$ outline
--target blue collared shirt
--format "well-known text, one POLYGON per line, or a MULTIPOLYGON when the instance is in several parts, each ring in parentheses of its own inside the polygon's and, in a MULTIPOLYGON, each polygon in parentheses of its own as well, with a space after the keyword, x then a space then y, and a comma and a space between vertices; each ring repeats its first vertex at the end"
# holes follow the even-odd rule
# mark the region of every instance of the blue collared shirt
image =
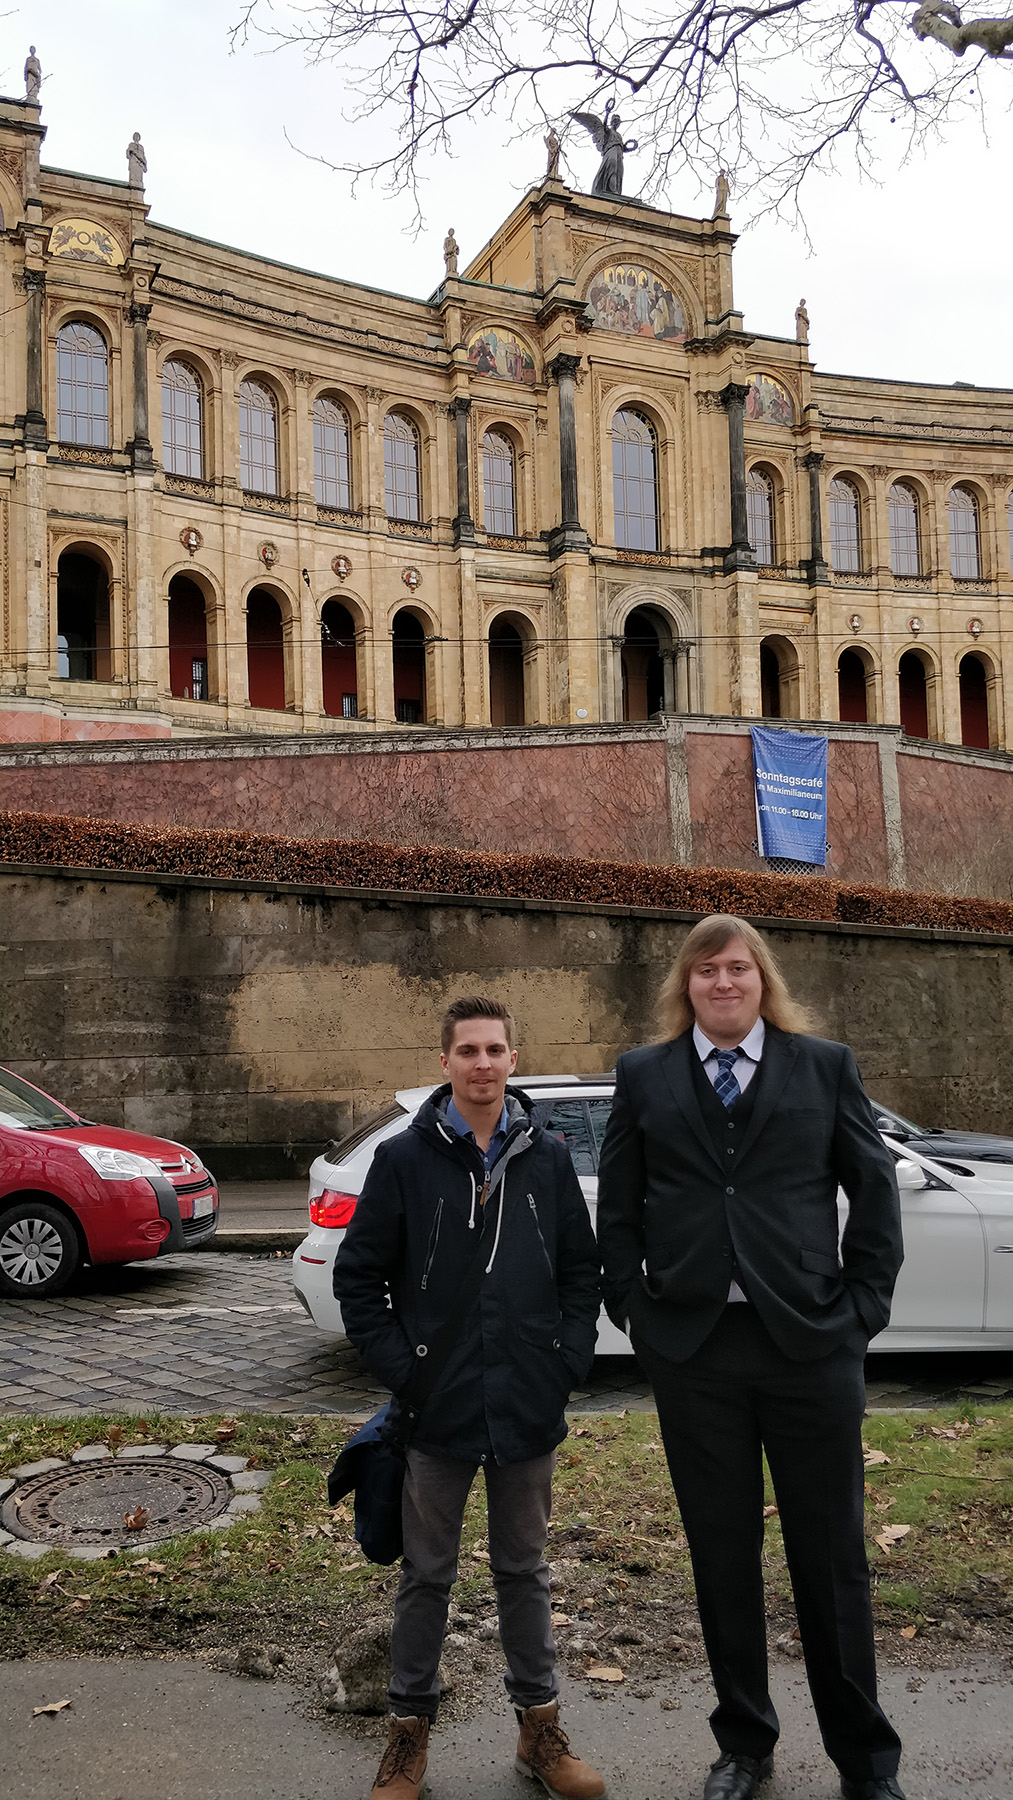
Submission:
MULTIPOLYGON (((508 1133, 509 1125, 507 1105, 504 1103, 499 1121, 491 1137, 488 1150, 481 1152, 486 1172, 491 1169, 508 1133)), ((445 1116, 446 1122, 458 1136, 476 1143, 474 1132, 460 1113, 452 1097, 448 1103, 445 1116)))

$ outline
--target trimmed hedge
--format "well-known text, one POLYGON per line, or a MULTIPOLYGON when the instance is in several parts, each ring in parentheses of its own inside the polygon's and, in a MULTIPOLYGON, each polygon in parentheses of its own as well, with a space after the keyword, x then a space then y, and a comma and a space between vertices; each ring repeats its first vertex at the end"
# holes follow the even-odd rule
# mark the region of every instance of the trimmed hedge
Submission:
POLYGON ((518 897, 700 912, 721 911, 756 917, 806 919, 1013 934, 1013 904, 985 899, 957 898, 837 882, 829 878, 780 875, 725 869, 650 865, 537 855, 498 854, 422 846, 400 846, 359 841, 290 838, 235 831, 143 827, 84 817, 0 811, 0 864, 37 864, 256 881, 494 897, 518 897))

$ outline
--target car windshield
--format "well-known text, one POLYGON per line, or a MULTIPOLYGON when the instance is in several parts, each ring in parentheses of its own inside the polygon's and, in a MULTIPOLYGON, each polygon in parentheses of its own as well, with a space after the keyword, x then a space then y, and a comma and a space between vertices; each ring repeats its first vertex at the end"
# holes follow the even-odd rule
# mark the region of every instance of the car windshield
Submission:
POLYGON ((0 1119, 6 1126, 33 1129, 49 1129, 72 1126, 77 1123, 76 1118, 65 1109, 8 1071, 0 1069, 0 1119))

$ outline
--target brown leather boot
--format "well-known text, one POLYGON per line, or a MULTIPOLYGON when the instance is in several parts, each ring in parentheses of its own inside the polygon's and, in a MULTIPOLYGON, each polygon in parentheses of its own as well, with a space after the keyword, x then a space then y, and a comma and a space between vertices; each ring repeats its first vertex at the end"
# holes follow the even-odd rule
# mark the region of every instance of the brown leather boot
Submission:
POLYGON ((427 1764, 427 1751, 430 1723, 427 1717, 401 1717, 390 1715, 388 1725, 388 1743, 380 1764, 370 1800, 418 1800, 427 1764))
POLYGON ((515 1766, 524 1776, 541 1781, 546 1790, 558 1800, 596 1800, 605 1793, 605 1782, 595 1770, 572 1753, 567 1736, 558 1723, 558 1700, 519 1711, 520 1730, 515 1766))

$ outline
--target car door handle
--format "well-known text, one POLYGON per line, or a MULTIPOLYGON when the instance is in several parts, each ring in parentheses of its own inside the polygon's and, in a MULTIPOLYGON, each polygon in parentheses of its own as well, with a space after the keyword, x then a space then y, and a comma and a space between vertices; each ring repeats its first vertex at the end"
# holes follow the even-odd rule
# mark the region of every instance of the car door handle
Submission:
POLYGON ((1006 1254, 1013 1254, 1013 1244, 999 1244, 993 1247, 995 1253, 1006 1254))

